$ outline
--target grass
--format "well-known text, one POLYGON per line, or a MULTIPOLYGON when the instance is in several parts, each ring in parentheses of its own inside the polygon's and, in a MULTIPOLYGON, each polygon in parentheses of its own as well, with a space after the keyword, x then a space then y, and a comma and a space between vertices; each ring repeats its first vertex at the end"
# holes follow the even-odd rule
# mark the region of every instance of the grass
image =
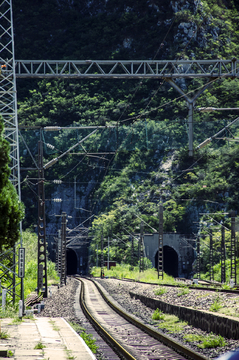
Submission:
POLYGON ((168 290, 162 287, 154 291, 155 295, 159 295, 160 296, 166 293, 167 291, 168 290))
POLYGON ((10 358, 14 356, 14 353, 10 350, 8 350, 7 355, 8 358, 10 358))
POLYGON ((222 336, 213 334, 214 333, 210 333, 210 334, 206 336, 202 335, 194 334, 188 334, 184 336, 184 339, 189 342, 198 342, 200 343, 196 345, 200 348, 204 348, 202 349, 209 348, 224 347, 226 344, 225 340, 222 336))
POLYGON ((6 331, 0 331, 0 339, 8 339, 10 336, 6 331))
POLYGON ((217 312, 223 307, 220 302, 219 299, 219 297, 217 297, 211 306, 210 305, 209 311, 216 312, 217 312))
POLYGON ((54 331, 58 331, 61 329, 55 325, 55 321, 51 320, 49 320, 49 322, 52 326, 54 331))
POLYGON ((152 316, 152 319, 155 320, 163 320, 165 319, 165 315, 162 311, 157 308, 154 312, 152 316))
MULTIPOLYGON (((168 275, 164 273, 164 280, 158 279, 158 275, 157 270, 153 268, 145 270, 146 271, 139 272, 139 267, 134 267, 133 270, 129 264, 117 264, 116 267, 111 267, 110 271, 109 269, 108 271, 106 267, 104 267, 104 273, 105 277, 113 277, 119 279, 131 279, 137 281, 153 283, 160 284, 160 285, 167 284, 171 284, 178 285, 178 282, 175 281, 173 277, 168 275)), ((93 267, 91 270, 91 275, 94 277, 100 277, 101 272, 101 268, 99 267, 93 267)))
POLYGON ((81 338, 84 340, 87 345, 91 350, 94 353, 96 353, 98 348, 97 344, 96 346, 95 344, 96 340, 92 337, 92 334, 88 334, 84 331, 80 333, 81 338))
POLYGON ((46 346, 41 343, 43 342, 39 342, 39 343, 35 345, 34 349, 42 349, 46 347, 46 346))
POLYGON ((73 322, 69 322, 69 323, 74 330, 78 333, 85 342, 86 344, 94 354, 97 352, 98 346, 94 343, 97 341, 93 338, 92 334, 89 334, 85 332, 85 329, 78 324, 73 322))
POLYGON ((79 334, 84 331, 85 331, 85 328, 76 323, 72 322, 69 322, 70 326, 79 334))
MULTIPOLYGON (((163 314, 163 313, 158 311, 155 315, 156 317, 158 316, 161 318, 162 322, 160 322, 158 326, 159 328, 167 330, 170 333, 178 333, 182 332, 184 328, 187 324, 188 323, 184 321, 180 321, 178 317, 174 315, 167 314, 163 314)), ((157 308, 156 312, 158 310, 157 308)))
POLYGON ((33 314, 27 314, 29 315, 25 315, 24 318, 25 319, 27 319, 35 321, 37 319, 35 319, 33 314))
POLYGON ((5 309, 4 311, 1 307, 0 310, 0 318, 15 318, 17 315, 18 311, 16 307, 13 307, 7 304, 5 308, 5 309))
POLYGON ((67 354, 67 358, 68 360, 72 360, 76 359, 76 357, 72 355, 72 351, 65 348, 66 354, 67 354))
POLYGON ((184 288, 178 292, 177 296, 179 297, 185 295, 186 295, 191 291, 187 288, 184 288))

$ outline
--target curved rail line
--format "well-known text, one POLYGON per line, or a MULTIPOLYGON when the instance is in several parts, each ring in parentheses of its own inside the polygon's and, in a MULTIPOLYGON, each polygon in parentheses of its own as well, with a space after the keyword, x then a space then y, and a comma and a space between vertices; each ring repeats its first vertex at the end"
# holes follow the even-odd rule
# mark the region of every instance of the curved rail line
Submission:
POLYGON ((142 323, 132 316, 125 312, 117 306, 108 298, 100 285, 91 280, 83 278, 77 278, 82 284, 81 288, 80 301, 83 312, 100 334, 113 348, 119 354, 125 359, 136 360, 146 359, 150 360, 159 359, 170 359, 181 360, 185 359, 202 360, 209 359, 201 355, 171 339, 167 336, 156 331, 152 328, 142 323), (100 297, 97 293, 100 293, 100 297))

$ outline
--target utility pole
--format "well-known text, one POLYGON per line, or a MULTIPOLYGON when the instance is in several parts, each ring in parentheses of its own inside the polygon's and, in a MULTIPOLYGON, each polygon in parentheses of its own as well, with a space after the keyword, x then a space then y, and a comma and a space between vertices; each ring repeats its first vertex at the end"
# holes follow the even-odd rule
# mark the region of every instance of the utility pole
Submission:
POLYGON ((37 290, 38 292, 43 291, 43 297, 47 297, 47 269, 46 248, 46 233, 45 210, 45 194, 44 183, 45 179, 44 179, 43 156, 43 149, 42 142, 41 139, 38 143, 38 279, 37 290))
POLYGON ((66 261, 66 212, 62 212, 62 217, 61 236, 61 240, 62 238, 61 245, 61 279, 60 277, 61 286, 66 285, 66 270, 67 266, 66 261))
POLYGON ((160 277, 163 281, 163 209, 162 198, 160 198, 159 211, 159 232, 158 251, 158 280, 160 277))
POLYGON ((197 278, 200 279, 200 237, 198 234, 197 239, 197 264, 196 262, 197 270, 197 278))
POLYGON ((144 256, 143 251, 143 238, 144 226, 143 222, 141 222, 140 227, 140 259, 139 270, 140 272, 144 270, 144 265, 143 254, 144 256))
POLYGON ((103 247, 104 249, 103 244, 104 246, 103 242, 104 238, 103 237, 103 228, 102 228, 101 243, 101 278, 104 278, 104 260, 103 247))
POLYGON ((109 244, 110 240, 109 235, 108 233, 108 251, 107 264, 107 270, 109 270, 109 244))
POLYGON ((210 230, 210 281, 213 281, 214 279, 213 262, 213 240, 212 233, 210 230))
POLYGON ((237 283, 236 268, 236 244, 235 227, 235 211, 232 211, 231 216, 231 278, 234 282, 235 284, 237 283))
POLYGON ((60 276, 61 272, 61 250, 62 246, 61 241, 62 243, 61 234, 61 230, 58 230, 58 237, 56 238, 57 244, 56 249, 57 247, 56 258, 56 267, 58 275, 60 276))
POLYGON ((221 283, 225 283, 226 282, 225 265, 225 228, 223 224, 222 223, 221 230, 221 283))
POLYGON ((96 261, 96 267, 98 267, 98 245, 97 243, 97 248, 96 261))
POLYGON ((133 270, 134 262, 134 243, 133 236, 130 236, 129 239, 131 242, 131 270, 133 270))
POLYGON ((192 98, 187 95, 175 82, 174 80, 169 78, 165 78, 165 82, 166 81, 180 94, 184 97, 187 102, 188 108, 188 122, 189 134, 188 132, 189 140, 189 156, 193 157, 193 112, 195 103, 198 97, 209 87, 211 83, 209 82, 200 89, 192 98))

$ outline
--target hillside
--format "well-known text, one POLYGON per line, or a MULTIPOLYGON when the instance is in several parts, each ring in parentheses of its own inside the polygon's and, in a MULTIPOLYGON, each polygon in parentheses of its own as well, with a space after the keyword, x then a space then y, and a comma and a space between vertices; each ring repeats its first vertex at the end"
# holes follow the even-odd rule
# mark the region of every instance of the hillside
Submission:
MULTIPOLYGON (((60 219, 53 216, 65 211, 74 218, 69 219, 68 227, 72 228, 93 214, 97 215, 92 225, 94 239, 99 241, 103 223, 105 236, 111 231, 115 237, 111 257, 118 261, 129 257, 128 232, 136 232, 142 217, 150 226, 144 230, 148 232, 158 228, 158 203, 161 192, 164 203, 164 231, 189 234, 198 232, 197 224, 203 211, 220 213, 231 210, 238 210, 238 142, 217 139, 203 149, 195 151, 193 158, 188 157, 187 115, 188 109, 185 100, 166 82, 158 80, 71 80, 17 80, 19 125, 42 127, 52 125, 64 126, 115 125, 114 129, 101 130, 83 144, 85 149, 93 153, 102 152, 117 152, 98 156, 69 155, 45 172, 46 182, 47 233, 49 243, 53 242, 53 238, 60 226, 60 219), (53 203, 52 198, 63 198, 62 203, 53 203), (63 180, 62 184, 55 184, 52 180, 63 180), (76 200, 74 189, 76 181, 76 200)), ((13 0, 16 54, 16 59, 208 59, 231 59, 238 56, 239 19, 238 4, 231 1, 202 0, 178 1, 109 1, 40 0, 34 2, 13 0)), ((231 111, 203 113, 196 111, 197 107, 239 107, 238 93, 239 85, 236 79, 218 79, 199 97, 195 105, 194 122, 194 147, 216 133, 239 114, 231 111)), ((43 141, 56 146, 53 150, 44 145, 46 162, 66 150, 88 134, 90 130, 63 130, 57 133, 43 131, 43 141)), ((33 226, 37 220, 36 192, 37 172, 22 172, 22 197, 26 207, 25 228, 33 226)), ((37 159, 37 142, 40 136, 40 129, 32 130, 22 130, 22 134, 30 149, 33 157, 37 159)), ((176 82, 186 93, 193 92, 206 82, 198 78, 176 82)), ((21 167, 32 167, 33 161, 21 139, 21 167)), ((238 136, 238 123, 220 137, 232 138, 238 136)), ((75 152, 85 152, 80 146, 75 152)), ((93 241, 92 250, 97 246, 93 241)), ((222 220, 220 214, 215 219, 222 220)))

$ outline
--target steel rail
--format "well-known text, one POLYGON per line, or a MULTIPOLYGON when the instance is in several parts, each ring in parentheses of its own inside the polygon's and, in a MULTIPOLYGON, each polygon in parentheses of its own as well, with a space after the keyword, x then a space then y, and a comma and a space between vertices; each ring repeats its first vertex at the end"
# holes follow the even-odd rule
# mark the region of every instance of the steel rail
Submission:
POLYGON ((208 358, 188 348, 169 338, 169 337, 154 330, 150 327, 137 320, 133 317, 131 316, 127 313, 123 311, 110 301, 106 295, 102 290, 100 286, 96 282, 92 280, 95 284, 103 298, 109 305, 109 306, 128 321, 151 336, 165 345, 171 348, 180 354, 189 358, 193 360, 204 360, 208 359, 208 358))
MULTIPOLYGON (((122 310, 113 303, 106 295, 98 283, 91 279, 87 279, 92 281, 95 285, 103 298, 110 307, 129 322, 134 325, 138 328, 165 345, 180 354, 190 359, 195 360, 208 360, 208 358, 190 349, 171 339, 167 336, 156 331, 152 328, 144 324, 122 310)), ((111 342, 114 343, 114 338, 111 342)), ((109 334, 110 338, 113 338, 110 336, 109 334)))
POLYGON ((80 304, 84 314, 89 320, 96 329, 96 330, 100 332, 100 333, 103 338, 107 342, 114 348, 116 348, 117 352, 126 359, 129 360, 138 360, 134 357, 126 350, 108 333, 90 313, 86 305, 84 295, 84 289, 85 285, 83 281, 77 277, 75 278, 81 282, 80 300, 80 304))

